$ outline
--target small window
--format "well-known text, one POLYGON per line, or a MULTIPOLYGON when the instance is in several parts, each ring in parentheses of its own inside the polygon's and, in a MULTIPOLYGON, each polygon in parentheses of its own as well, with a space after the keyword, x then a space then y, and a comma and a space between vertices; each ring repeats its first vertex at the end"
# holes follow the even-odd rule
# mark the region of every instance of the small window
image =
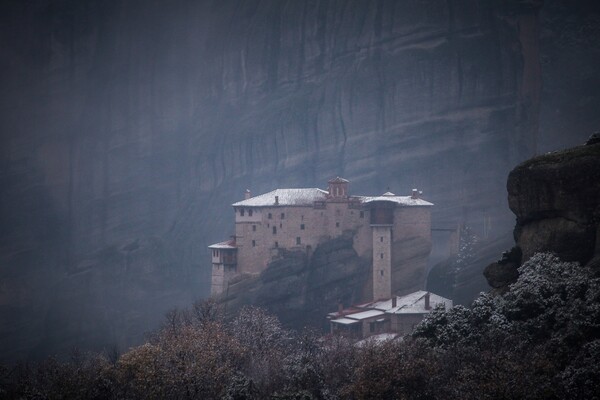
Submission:
POLYGON ((300 228, 301 230, 305 230, 305 224, 301 224, 300 228))
POLYGON ((382 252, 380 255, 381 260, 382 259, 384 258, 384 254, 382 252))
POLYGON ((272 229, 272 233, 275 234, 277 233, 277 227, 273 226, 272 229))
POLYGON ((281 213, 281 219, 284 219, 285 218, 285 214, 283 213, 281 213))
POLYGON ((254 210, 250 209, 248 211, 248 216, 252 216, 253 215, 253 211, 254 210))
POLYGON ((304 215, 301 215, 301 221, 304 221, 304 215))
POLYGON ((360 215, 359 216, 360 218, 364 218, 364 211, 360 211, 360 215))
POLYGON ((382 270, 380 270, 380 275, 383 276, 384 275, 384 271, 382 270))
POLYGON ((256 245, 256 241, 254 240, 252 240, 252 246, 255 247, 256 245))
POLYGON ((279 227, 282 228, 282 223, 281 224, 280 222, 279 227))
POLYGON ((274 246, 276 248, 280 247, 278 246, 278 242, 276 241, 275 241, 274 246))
POLYGON ((339 222, 336 222, 336 227, 340 228, 338 227, 340 226, 339 222))
POLYGON ((296 237, 296 244, 299 245, 301 244, 301 239, 300 237, 296 237))
POLYGON ((268 219, 272 219, 272 213, 268 213, 268 219))
POLYGON ((256 225, 253 225, 252 228, 253 231, 256 231, 256 225))
POLYGON ((380 237, 380 242, 383 242, 384 238, 382 237, 380 237))
POLYGON ((242 207, 240 210, 240 216, 244 216, 244 213, 245 211, 242 207))

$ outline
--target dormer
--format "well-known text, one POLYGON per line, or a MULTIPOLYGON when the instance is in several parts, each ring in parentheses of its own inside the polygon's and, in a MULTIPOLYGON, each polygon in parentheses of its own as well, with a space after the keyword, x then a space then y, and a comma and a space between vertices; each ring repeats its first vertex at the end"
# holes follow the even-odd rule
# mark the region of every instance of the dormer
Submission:
POLYGON ((333 198, 345 198, 348 194, 347 189, 349 181, 340 177, 335 178, 328 181, 328 197, 333 198))

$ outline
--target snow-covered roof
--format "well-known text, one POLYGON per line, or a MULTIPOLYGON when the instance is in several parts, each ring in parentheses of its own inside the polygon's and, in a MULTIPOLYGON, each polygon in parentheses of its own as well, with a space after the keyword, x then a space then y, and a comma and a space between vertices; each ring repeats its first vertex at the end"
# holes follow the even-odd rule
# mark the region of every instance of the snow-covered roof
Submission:
POLYGON ((312 206, 315 201, 325 201, 328 192, 324 190, 316 188, 294 188, 292 189, 279 189, 241 201, 231 204, 235 207, 240 206, 256 207, 275 206, 312 206), (278 197, 276 205, 276 197, 278 197))
POLYGON ((339 318, 331 321, 332 322, 341 324, 346 325, 357 323, 360 321, 352 319, 344 318, 339 318))
POLYGON ((227 241, 221 242, 208 246, 209 248, 214 249, 236 249, 235 242, 231 241, 233 240, 229 240, 227 241))
POLYGON ((395 203, 402 206, 433 206, 433 203, 424 200, 419 198, 414 198, 411 196, 397 196, 390 192, 388 192, 380 196, 353 196, 359 198, 361 202, 366 204, 377 201, 386 201, 395 203))
POLYGON ((332 179, 327 182, 329 183, 348 183, 349 181, 345 179, 338 176, 337 177, 332 179))
POLYGON ((348 314, 344 317, 356 320, 360 320, 374 317, 383 315, 386 314, 382 311, 378 310, 368 310, 366 311, 362 311, 357 313, 349 314, 348 314))
POLYGON ((448 309, 452 307, 452 300, 443 297, 433 293, 420 290, 405 296, 397 297, 396 303, 396 307, 392 307, 392 299, 385 301, 385 304, 381 304, 378 308, 386 309, 386 313, 401 314, 419 314, 428 313, 439 304, 444 304, 445 308, 448 309), (430 309, 425 309, 425 298, 428 292, 429 294, 429 301, 430 309))
MULTIPOLYGON (((446 309, 451 308, 452 306, 452 300, 443 297, 433 293, 429 292, 430 300, 430 310, 425 310, 425 296, 428 292, 422 290, 403 296, 396 296, 396 307, 392 307, 392 299, 377 301, 356 306, 356 307, 368 310, 377 310, 388 313, 428 313, 438 304, 445 304, 446 309)), ((353 313, 345 315, 350 318, 354 317, 353 313)))

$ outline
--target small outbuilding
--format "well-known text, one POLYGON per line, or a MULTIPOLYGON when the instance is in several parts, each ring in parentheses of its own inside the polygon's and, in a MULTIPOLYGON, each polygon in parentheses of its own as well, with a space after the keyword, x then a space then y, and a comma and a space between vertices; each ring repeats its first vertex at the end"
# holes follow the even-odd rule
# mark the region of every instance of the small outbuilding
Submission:
POLYGON ((453 306, 452 300, 427 291, 418 291, 404 296, 395 296, 389 299, 354 306, 348 309, 341 309, 336 312, 327 315, 330 322, 331 333, 345 336, 355 339, 364 339, 373 335, 388 334, 395 334, 401 336, 411 333, 418 323, 437 306, 441 305, 447 310, 453 306))

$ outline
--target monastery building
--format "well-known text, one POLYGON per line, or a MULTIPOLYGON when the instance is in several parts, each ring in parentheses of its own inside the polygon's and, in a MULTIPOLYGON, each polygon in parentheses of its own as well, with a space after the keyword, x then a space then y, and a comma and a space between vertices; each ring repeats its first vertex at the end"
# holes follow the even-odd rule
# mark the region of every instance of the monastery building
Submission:
MULTIPOLYGON (((277 189, 265 194, 253 197, 246 191, 245 199, 232 205, 235 212, 235 234, 230 240, 209 246, 212 253, 212 271, 211 294, 216 295, 227 290, 228 282, 238 274, 260 274, 272 260, 278 257, 281 249, 306 251, 310 254, 320 243, 349 232, 353 235, 353 246, 358 255, 372 257, 373 300, 391 299, 393 291, 391 280, 392 267, 402 263, 401 255, 394 254, 392 243, 416 236, 431 242, 431 203, 420 198, 420 194, 415 188, 409 196, 398 196, 389 192, 376 196, 353 196, 348 193, 348 180, 338 177, 329 181, 327 191, 315 188, 277 189)), ((419 268, 427 269, 426 260, 422 260, 419 268)))

